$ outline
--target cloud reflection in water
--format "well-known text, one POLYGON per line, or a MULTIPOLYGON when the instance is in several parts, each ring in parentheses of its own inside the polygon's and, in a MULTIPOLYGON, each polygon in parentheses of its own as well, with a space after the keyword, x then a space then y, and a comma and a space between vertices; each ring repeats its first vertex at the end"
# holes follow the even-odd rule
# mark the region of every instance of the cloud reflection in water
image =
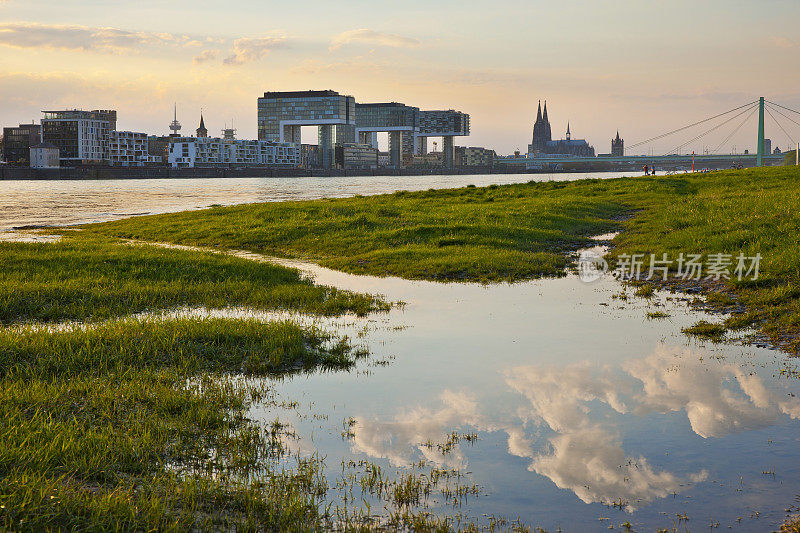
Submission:
POLYGON ((689 484, 705 480, 709 476, 705 470, 678 475, 652 466, 644 456, 625 454, 620 433, 613 423, 614 415, 640 416, 684 412, 695 435, 704 438, 718 438, 733 433, 769 427, 786 415, 794 419, 800 418, 800 400, 768 388, 757 374, 744 371, 740 365, 712 360, 702 361, 702 352, 685 348, 672 348, 661 345, 647 358, 625 361, 618 367, 599 365, 588 361, 564 366, 527 365, 501 371, 505 384, 522 397, 515 413, 507 415, 482 415, 479 401, 474 394, 447 390, 439 395, 440 406, 436 408, 422 406, 397 414, 391 422, 358 417, 352 451, 386 459, 396 466, 408 466, 420 457, 444 467, 465 468, 468 462, 460 445, 448 453, 424 443, 442 443, 453 430, 471 428, 483 432, 503 432, 507 435, 508 453, 530 459, 529 470, 548 478, 560 488, 570 490, 585 503, 623 501, 630 512, 653 500, 686 490, 689 484), (533 434, 534 427, 548 433, 546 445, 533 434))

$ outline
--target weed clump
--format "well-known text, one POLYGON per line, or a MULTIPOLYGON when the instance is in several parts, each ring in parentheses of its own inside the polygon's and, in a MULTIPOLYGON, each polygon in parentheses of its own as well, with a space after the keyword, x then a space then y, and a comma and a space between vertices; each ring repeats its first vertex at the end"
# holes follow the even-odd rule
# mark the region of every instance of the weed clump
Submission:
POLYGON ((693 326, 689 327, 683 329, 683 332, 689 335, 715 340, 721 340, 725 333, 726 329, 723 325, 710 323, 704 320, 702 320, 693 326))

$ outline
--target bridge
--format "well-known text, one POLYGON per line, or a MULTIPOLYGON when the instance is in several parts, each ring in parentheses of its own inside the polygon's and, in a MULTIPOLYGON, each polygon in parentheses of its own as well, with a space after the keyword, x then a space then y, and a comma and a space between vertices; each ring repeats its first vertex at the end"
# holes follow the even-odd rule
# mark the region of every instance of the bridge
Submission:
POLYGON ((789 132, 795 126, 800 128, 800 111, 795 110, 760 97, 759 99, 682 127, 627 146, 626 151, 643 148, 656 142, 675 137, 679 134, 688 134, 692 136, 667 153, 658 155, 648 155, 581 157, 568 155, 530 154, 524 156, 500 159, 498 163, 524 165, 530 170, 552 168, 559 168, 565 165, 589 165, 600 166, 604 164, 631 168, 656 165, 661 168, 690 168, 694 169, 709 167, 720 168, 724 166, 758 166, 782 164, 785 160, 785 154, 765 153, 765 117, 768 115, 786 137, 792 147, 797 147, 795 154, 796 162, 800 165, 800 144, 789 132), (719 153, 720 149, 758 112, 757 133, 757 151, 752 154, 733 154, 719 153), (730 132, 713 150, 699 154, 691 153, 681 153, 688 145, 721 131, 728 125, 734 126, 730 132), (776 115, 781 116, 784 121, 779 121, 776 115), (709 129, 698 130, 702 126, 709 129))

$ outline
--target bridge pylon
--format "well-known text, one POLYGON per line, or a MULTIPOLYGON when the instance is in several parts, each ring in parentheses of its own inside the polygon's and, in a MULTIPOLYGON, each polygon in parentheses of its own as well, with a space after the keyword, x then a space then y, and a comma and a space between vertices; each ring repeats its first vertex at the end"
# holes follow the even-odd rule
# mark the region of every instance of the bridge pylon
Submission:
POLYGON ((759 112, 758 133, 757 156, 757 166, 759 167, 763 166, 764 146, 764 140, 765 135, 764 130, 764 112, 765 98, 760 96, 759 101, 759 112))

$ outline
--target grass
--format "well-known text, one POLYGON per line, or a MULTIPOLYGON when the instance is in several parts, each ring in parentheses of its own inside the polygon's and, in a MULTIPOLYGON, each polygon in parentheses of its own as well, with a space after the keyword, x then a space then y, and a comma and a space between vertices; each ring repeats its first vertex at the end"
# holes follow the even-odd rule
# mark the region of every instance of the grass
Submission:
POLYGON ((683 329, 684 333, 694 336, 714 340, 720 340, 723 336, 726 330, 725 326, 718 324, 713 324, 703 320, 693 326, 683 329))
POLYGON ((289 310, 322 315, 363 314, 389 307, 379 298, 315 285, 295 270, 218 254, 129 245, 121 241, 76 232, 57 243, 0 243, 0 530, 152 531, 223 530, 321 530, 324 520, 318 502, 327 489, 319 458, 297 459, 294 467, 276 468, 278 459, 286 461, 282 427, 266 427, 247 418, 252 402, 271 404, 266 381, 248 379, 352 367, 361 353, 319 331, 286 322, 261 323, 255 320, 130 318, 130 314, 198 306, 214 308, 241 306, 265 310, 289 310))
POLYGON ((0 243, 0 325, 23 321, 101 320, 128 314, 186 306, 218 308, 233 306, 244 306, 264 310, 296 310, 315 314, 334 315, 350 312, 361 315, 387 308, 387 303, 373 297, 316 285, 292 269, 218 254, 167 249, 155 247, 122 245, 112 239, 78 234, 66 236, 60 243, 0 243))
POLYGON ((246 205, 131 219, 88 227, 86 231, 115 237, 247 250, 274 255, 307 258, 328 267, 354 273, 445 281, 509 281, 562 274, 569 261, 567 253, 591 242, 587 237, 619 227, 614 219, 628 210, 608 199, 571 193, 576 189, 573 184, 549 183, 540 185, 439 190, 345 199, 246 205))
POLYGON ((85 329, 75 326, 59 332, 29 328, 0 330, 0 530, 131 530, 248 529, 252 527, 314 529, 320 522, 317 499, 324 490, 317 462, 307 461, 291 472, 268 467, 270 458, 280 454, 280 443, 272 433, 245 417, 250 403, 264 394, 258 386, 225 377, 233 373, 260 377, 313 368, 349 368, 357 356, 345 342, 334 342, 322 333, 304 330, 293 324, 218 319, 165 321, 140 321, 127 319, 85 329))
POLYGON ((655 202, 640 201, 636 216, 626 223, 625 230, 616 239, 612 256, 617 257, 622 253, 667 254, 674 259, 680 253, 743 253, 746 257, 761 253, 760 275, 757 281, 724 280, 720 283, 700 283, 695 287, 709 295, 707 306, 714 310, 735 313, 725 327, 732 330, 754 325, 768 336, 774 344, 794 353, 798 353, 800 334, 800 236, 796 230, 800 222, 800 167, 774 167, 770 168, 720 172, 680 178, 684 185, 680 194, 670 194, 655 202))
POLYGON ((787 519, 781 526, 780 533, 800 533, 800 516, 795 515, 787 519))
POLYGON ((725 295, 707 303, 710 308, 726 312, 737 306, 731 327, 757 326, 778 345, 794 353, 800 349, 800 235, 800 167, 774 167, 688 175, 539 183, 430 191, 345 199, 245 205, 129 219, 90 226, 85 231, 107 236, 246 250, 309 259, 329 267, 356 273, 442 281, 511 281, 562 274, 572 260, 568 253, 591 242, 588 236, 615 230, 623 230, 614 240, 613 261, 622 253, 677 257, 679 253, 721 253, 762 255, 759 281, 724 281, 718 284, 696 283, 698 290, 725 295))

